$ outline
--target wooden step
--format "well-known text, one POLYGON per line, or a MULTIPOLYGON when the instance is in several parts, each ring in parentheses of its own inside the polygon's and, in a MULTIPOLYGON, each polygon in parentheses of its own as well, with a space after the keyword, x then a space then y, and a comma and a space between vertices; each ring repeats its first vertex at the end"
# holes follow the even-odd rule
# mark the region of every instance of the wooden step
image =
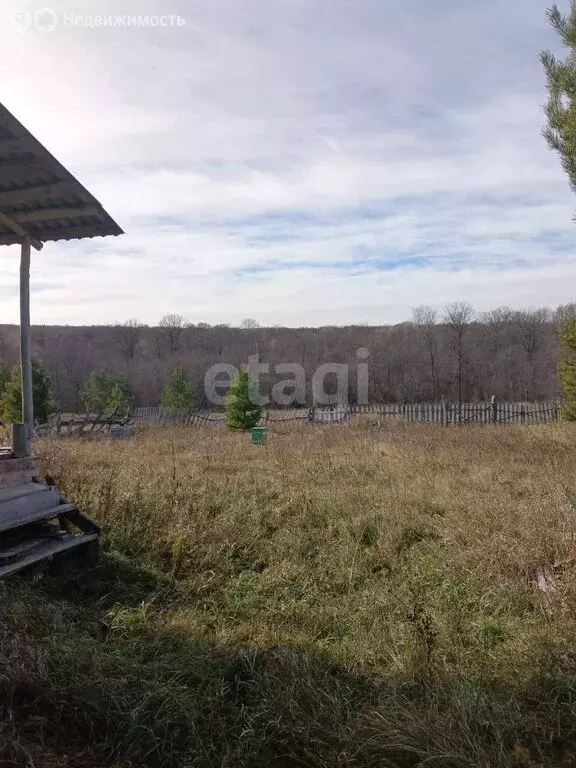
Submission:
POLYGON ((57 555, 74 549, 97 540, 99 534, 86 534, 81 536, 64 535, 65 537, 57 541, 48 539, 45 543, 40 543, 31 550, 28 554, 0 567, 0 579, 4 579, 15 574, 24 569, 36 563, 46 559, 50 559, 57 555))
POLYGON ((0 504, 17 499, 22 497, 44 492, 48 490, 53 490, 55 486, 50 486, 40 483, 30 482, 7 488, 0 488, 0 504))
POLYGON ((54 542, 64 540, 68 535, 50 523, 42 522, 37 524, 6 533, 1 537, 0 558, 0 566, 3 566, 30 553, 39 547, 50 541, 54 542))
POLYGON ((77 511, 76 506, 72 504, 65 503, 44 509, 25 511, 17 514, 11 519, 8 515, 0 516, 0 534, 18 527, 43 520, 49 520, 59 516, 68 513, 77 511))
POLYGON ((61 500, 58 488, 37 483, 30 483, 10 488, 0 489, 0 532, 25 524, 31 519, 41 519, 41 514, 59 505, 61 500))
POLYGON ((21 458, 15 458, 12 454, 0 455, 0 489, 16 486, 32 482, 33 478, 37 476, 39 472, 39 460, 33 457, 21 458))

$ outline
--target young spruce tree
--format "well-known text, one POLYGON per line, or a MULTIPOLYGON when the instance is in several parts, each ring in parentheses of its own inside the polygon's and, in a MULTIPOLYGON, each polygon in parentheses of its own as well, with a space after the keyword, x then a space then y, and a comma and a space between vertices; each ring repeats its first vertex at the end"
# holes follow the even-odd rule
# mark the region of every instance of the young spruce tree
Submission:
POLYGON ((256 404, 251 397, 253 393, 248 372, 242 369, 239 373, 237 380, 229 391, 226 404, 226 423, 229 429, 236 429, 249 430, 257 425, 261 416, 261 409, 260 405, 256 404))
POLYGON ((164 407, 173 411, 188 411, 193 409, 195 404, 196 398, 195 388, 193 383, 182 366, 175 366, 169 373, 165 380, 162 401, 164 407))

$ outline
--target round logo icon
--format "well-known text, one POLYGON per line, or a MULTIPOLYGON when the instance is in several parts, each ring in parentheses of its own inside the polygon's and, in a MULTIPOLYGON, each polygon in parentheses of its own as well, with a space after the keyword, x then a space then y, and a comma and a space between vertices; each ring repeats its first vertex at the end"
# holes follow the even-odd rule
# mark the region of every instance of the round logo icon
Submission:
POLYGON ((11 27, 16 31, 21 32, 25 32, 29 30, 32 26, 33 22, 33 15, 27 11, 23 10, 12 14, 10 21, 11 23, 11 27))
POLYGON ((55 30, 58 25, 58 16, 55 10, 48 8, 44 8, 34 13, 34 25, 37 30, 41 32, 51 32, 55 30))

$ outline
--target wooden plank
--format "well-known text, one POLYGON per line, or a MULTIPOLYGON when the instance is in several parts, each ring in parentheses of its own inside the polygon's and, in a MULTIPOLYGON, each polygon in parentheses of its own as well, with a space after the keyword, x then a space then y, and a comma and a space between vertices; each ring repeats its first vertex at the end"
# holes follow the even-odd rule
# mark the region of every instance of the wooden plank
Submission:
POLYGON ((0 153, 4 154, 17 153, 22 153, 35 154, 37 147, 37 143, 29 137, 18 137, 14 138, 4 139, 0 140, 0 153))
POLYGON ((0 212, 0 223, 25 240, 29 238, 31 245, 37 250, 41 250, 43 247, 42 243, 29 234, 19 223, 15 221, 9 216, 0 212))
POLYGON ((0 490, 10 487, 20 486, 26 484, 30 484, 39 471, 39 463, 38 459, 30 457, 28 458, 11 458, 0 461, 0 490))
POLYGON ((28 187, 18 190, 13 190, 0 192, 0 207, 3 208, 23 203, 48 201, 52 198, 66 195, 76 193, 78 188, 76 184, 72 181, 67 180, 48 184, 42 184, 28 187))
MULTIPOLYGON (((37 484, 40 491, 30 491, 6 498, 0 503, 0 531, 9 529, 22 524, 31 515, 42 512, 60 504, 60 494, 56 488, 37 484)), ((17 491, 19 488, 3 489, 0 493, 7 496, 9 491, 17 491)))
POLYGON ((29 511, 25 511, 17 515, 11 520, 0 514, 0 531, 5 532, 35 522, 52 519, 66 513, 72 513, 77 510, 74 504, 61 504, 48 508, 29 511))
POLYGON ((99 534, 101 530, 99 526, 90 518, 83 513, 80 512, 74 504, 64 504, 60 507, 64 507, 68 508, 63 511, 58 512, 58 515, 64 515, 66 521, 68 521, 77 527, 82 533, 89 534, 99 534))
POLYGON ((10 487, 17 487, 31 482, 38 472, 25 468, 22 469, 15 469, 8 473, 0 473, 0 490, 10 487))
POLYGON ((16 170, 19 174, 22 170, 31 169, 42 172, 53 167, 53 163, 43 157, 37 156, 26 157, 4 160, 0 160, 0 178, 7 175, 12 176, 16 170))
POLYGON ((19 458, 15 457, 10 447, 5 449, 0 449, 0 475, 11 472, 15 470, 28 469, 37 472, 39 467, 39 460, 33 457, 19 458), (1 452, 5 450, 6 451, 5 455, 1 452))
MULTIPOLYGON (((5 548, 0 548, 0 565, 5 565, 10 562, 14 562, 16 559, 20 558, 34 550, 46 542, 46 538, 47 532, 43 530, 42 534, 34 532, 34 536, 29 536, 25 538, 20 538, 16 544, 11 543, 5 548)), ((58 529, 54 528, 54 535, 58 535, 58 529)))
POLYGON ((97 225, 91 225, 87 226, 68 227, 49 229, 43 229, 43 241, 49 241, 63 239, 78 239, 102 236, 96 230, 97 225))
POLYGON ((56 542, 50 542, 43 546, 39 546, 34 552, 25 557, 7 565, 0 567, 0 579, 8 578, 23 569, 43 560, 51 558, 57 555, 71 550, 97 540, 99 534, 88 534, 79 536, 70 536, 69 538, 56 542))
POLYGON ((52 490, 53 486, 49 486, 39 483, 28 483, 20 486, 0 489, 0 504, 17 499, 52 490))
POLYGON ((91 216, 98 215, 103 211, 94 205, 82 205, 74 207, 61 207, 38 209, 31 211, 13 213, 9 215, 15 222, 19 223, 38 222, 63 218, 73 218, 81 216, 91 216))
MULTIPOLYGON (((31 457, 31 443, 34 427, 34 413, 32 367, 30 306, 30 290, 31 240, 27 237, 21 245, 19 293, 20 326, 19 330, 20 342, 21 398, 21 425, 17 424, 13 425, 13 443, 15 454, 31 457), (18 440, 18 430, 23 440, 18 440)), ((11 221, 0 213, 0 221, 5 223, 11 221)), ((34 245, 38 250, 42 245, 34 245)))

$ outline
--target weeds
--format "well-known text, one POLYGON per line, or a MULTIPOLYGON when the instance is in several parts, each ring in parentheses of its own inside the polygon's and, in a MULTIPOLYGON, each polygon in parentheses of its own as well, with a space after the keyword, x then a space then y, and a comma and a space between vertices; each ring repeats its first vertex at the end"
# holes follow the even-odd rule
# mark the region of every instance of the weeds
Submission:
POLYGON ((273 431, 266 448, 251 446, 246 435, 199 429, 148 430, 122 445, 63 441, 39 445, 44 471, 52 476, 68 497, 104 526, 101 559, 93 568, 67 562, 0 586, 0 764, 56 768, 153 766, 363 768, 574 766, 576 706, 576 612, 575 518, 567 489, 576 487, 573 432, 570 426, 451 430, 398 424, 389 430, 315 428, 273 431), (531 575, 542 563, 557 564, 558 598, 545 613, 531 575))

